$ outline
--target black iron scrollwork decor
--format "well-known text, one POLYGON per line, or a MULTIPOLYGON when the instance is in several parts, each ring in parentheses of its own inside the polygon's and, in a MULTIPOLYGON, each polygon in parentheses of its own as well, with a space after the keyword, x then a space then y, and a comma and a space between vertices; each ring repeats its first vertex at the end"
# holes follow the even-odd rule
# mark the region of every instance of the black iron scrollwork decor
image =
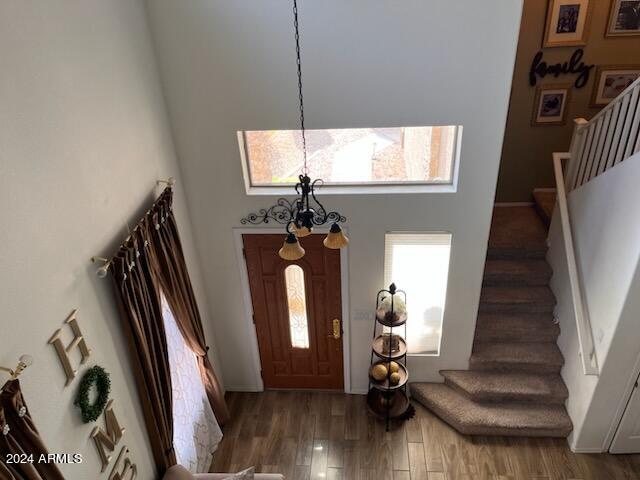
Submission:
POLYGON ((250 213, 239 222, 244 225, 250 224, 254 225, 270 223, 272 221, 286 226, 287 232, 291 233, 291 228, 301 229, 306 227, 310 230, 315 226, 319 226, 329 223, 342 223, 346 221, 346 217, 335 211, 327 212, 323 205, 319 202, 315 194, 317 189, 324 183, 320 178, 313 181, 306 175, 299 175, 299 181, 295 187, 296 192, 301 196, 293 202, 285 198, 280 198, 271 207, 250 213))

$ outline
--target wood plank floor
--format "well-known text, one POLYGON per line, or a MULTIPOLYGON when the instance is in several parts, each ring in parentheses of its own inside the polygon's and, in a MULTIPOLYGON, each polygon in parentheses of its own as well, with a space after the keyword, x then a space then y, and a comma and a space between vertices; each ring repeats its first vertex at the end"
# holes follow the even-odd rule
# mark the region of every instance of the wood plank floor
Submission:
POLYGON ((383 424, 367 414, 364 396, 328 393, 270 391, 262 393, 229 393, 227 397, 232 419, 224 429, 224 438, 215 454, 211 472, 230 472, 256 465, 256 472, 282 472, 287 479, 314 479, 347 480, 370 479, 409 480, 602 480, 619 479, 640 480, 640 455, 573 454, 563 439, 537 439, 506 437, 467 437, 459 434, 414 401, 417 413, 415 418, 398 426, 392 432, 385 432, 383 424))

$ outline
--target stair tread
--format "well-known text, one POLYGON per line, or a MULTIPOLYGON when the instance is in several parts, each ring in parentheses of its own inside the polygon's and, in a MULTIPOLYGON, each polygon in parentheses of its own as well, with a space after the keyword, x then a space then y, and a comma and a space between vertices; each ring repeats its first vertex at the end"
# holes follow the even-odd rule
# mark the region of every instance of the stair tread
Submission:
POLYGON ((538 215, 534 207, 527 206, 523 207, 494 207, 489 240, 489 247, 494 248, 525 248, 537 249, 542 248, 546 249, 546 242, 547 232, 544 224, 538 215))
POLYGON ((505 275, 509 276, 518 275, 518 276, 535 275, 541 276, 545 278, 549 278, 552 272, 550 266, 545 260, 539 259, 487 259, 485 266, 485 276, 492 276, 505 275))
POLYGON ((552 314, 538 314, 522 313, 518 314, 510 313, 479 313, 476 324, 475 342, 482 342, 488 341, 499 342, 507 342, 511 341, 516 342, 551 342, 556 340, 560 333, 559 325, 554 324, 552 314))
POLYGON ((447 383, 458 388, 475 401, 502 401, 507 400, 516 401, 537 401, 563 403, 568 397, 568 390, 559 374, 542 374, 518 372, 451 370, 443 370, 439 373, 444 376, 447 383))
POLYGON ((556 302, 554 294, 548 286, 525 287, 483 286, 480 301, 486 304, 534 304, 555 305, 556 302))
POLYGON ((564 363, 564 359, 558 347, 555 343, 479 343, 474 344, 473 351, 470 360, 472 364, 491 363, 509 364, 516 365, 520 364, 537 365, 548 365, 561 367, 564 363))
POLYGON ((554 318, 552 314, 546 313, 480 313, 477 318, 479 322, 484 322, 488 323, 493 322, 498 322, 504 325, 513 324, 521 324, 525 326, 532 326, 532 328, 540 328, 546 326, 557 326, 554 322, 554 318))
POLYGON ((482 403, 473 401, 444 384, 428 383, 411 383, 410 388, 412 397, 430 409, 462 434, 481 435, 540 436, 565 437, 572 431, 572 423, 563 405, 547 405, 520 403, 482 403))
POLYGON ((557 192, 555 189, 533 189, 533 196, 537 210, 541 216, 544 222, 548 225, 552 217, 556 202, 557 192))
POLYGON ((545 259, 548 248, 544 245, 532 247, 495 247, 489 246, 487 253, 487 258, 492 259, 545 259))

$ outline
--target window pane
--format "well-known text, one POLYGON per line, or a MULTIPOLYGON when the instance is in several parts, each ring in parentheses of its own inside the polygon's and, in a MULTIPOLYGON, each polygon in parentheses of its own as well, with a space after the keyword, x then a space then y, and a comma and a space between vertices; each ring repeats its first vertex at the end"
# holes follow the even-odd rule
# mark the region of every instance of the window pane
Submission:
POLYGON ((297 265, 290 265, 285 270, 285 282, 287 298, 289 318, 291 343, 293 348, 309 348, 308 319, 307 314, 304 275, 302 268, 297 265))
POLYGON ((447 233, 427 234, 392 233, 385 236, 385 286, 393 282, 407 294, 407 338, 408 352, 414 354, 422 354, 439 355, 442 326, 446 295, 450 253, 451 235, 447 233))
POLYGON ((222 433, 208 400, 207 394, 200 375, 197 358, 195 354, 186 343, 173 314, 163 293, 161 291, 162 313, 166 337, 172 390, 173 436, 173 445, 178 462, 193 473, 207 472, 211 464, 213 454, 222 438, 222 433))
MULTIPOLYGON (((452 182, 452 166, 455 153, 455 142, 458 130, 456 126, 415 127, 310 130, 306 131, 309 170, 312 178, 322 178, 328 185, 395 184, 401 183, 447 184, 452 182)), ((251 186, 270 186, 296 183, 302 167, 302 143, 300 130, 274 130, 270 131, 244 131, 246 159, 248 163, 251 186)))

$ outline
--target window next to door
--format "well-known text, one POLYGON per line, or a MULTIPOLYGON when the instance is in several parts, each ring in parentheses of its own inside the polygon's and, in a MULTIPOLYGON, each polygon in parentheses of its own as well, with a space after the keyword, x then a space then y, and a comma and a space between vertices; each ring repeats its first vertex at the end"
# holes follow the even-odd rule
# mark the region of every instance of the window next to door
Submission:
POLYGON ((385 260, 384 271, 385 285, 392 283, 407 293, 407 337, 408 353, 415 355, 439 355, 447 287, 451 242, 451 233, 386 233, 385 238, 385 260))

